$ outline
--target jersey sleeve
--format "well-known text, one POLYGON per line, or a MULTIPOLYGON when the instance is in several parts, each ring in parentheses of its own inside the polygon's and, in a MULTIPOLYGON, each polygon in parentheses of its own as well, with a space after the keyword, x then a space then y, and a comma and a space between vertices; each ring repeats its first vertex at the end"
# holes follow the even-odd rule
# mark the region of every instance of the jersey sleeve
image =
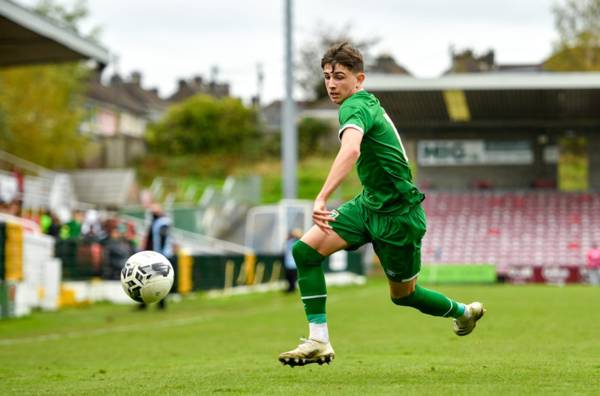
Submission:
POLYGON ((339 120, 340 128, 338 134, 339 139, 341 140, 344 130, 350 127, 357 129, 364 134, 372 125, 372 120, 367 109, 362 106, 356 106, 342 106, 339 111, 339 120))

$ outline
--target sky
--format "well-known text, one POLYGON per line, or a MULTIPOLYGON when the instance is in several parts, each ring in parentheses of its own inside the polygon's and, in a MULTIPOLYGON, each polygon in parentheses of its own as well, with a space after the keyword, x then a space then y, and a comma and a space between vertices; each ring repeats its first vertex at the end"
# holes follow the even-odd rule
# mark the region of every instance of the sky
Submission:
MULTIPOLYGON (((91 15, 82 26, 85 33, 95 26, 102 27, 100 40, 116 58, 106 73, 117 71, 125 76, 136 70, 142 72, 144 88, 157 87, 163 97, 172 94, 179 79, 200 75, 207 79, 214 67, 218 67, 217 81, 230 83, 232 94, 247 100, 258 92, 257 65, 261 63, 265 78, 261 96, 264 103, 284 96, 284 0, 87 0, 91 15)), ((479 54, 493 48, 498 63, 538 63, 549 55, 557 38, 551 8, 558 0, 314 0, 293 0, 295 51, 307 43, 314 42, 319 28, 338 30, 350 25, 352 37, 380 39, 373 52, 390 54, 416 77, 425 78, 437 77, 450 66, 449 47, 459 50, 470 48, 479 54)), ((24 5, 34 5, 38 0, 17 0, 24 5)), ((75 0, 54 0, 62 5, 71 5, 75 0)))

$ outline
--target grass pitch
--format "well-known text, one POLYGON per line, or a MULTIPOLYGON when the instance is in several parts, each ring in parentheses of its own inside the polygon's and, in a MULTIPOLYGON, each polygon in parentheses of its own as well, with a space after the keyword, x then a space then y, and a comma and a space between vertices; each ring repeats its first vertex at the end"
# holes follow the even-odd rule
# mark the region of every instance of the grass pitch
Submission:
POLYGON ((551 395, 598 394, 600 390, 600 289, 583 286, 556 287, 548 286, 446 286, 437 289, 459 300, 468 301, 478 299, 485 302, 488 312, 471 335, 460 339, 451 332, 451 320, 426 316, 410 309, 390 304, 384 279, 371 279, 366 286, 329 288, 329 327, 337 359, 329 366, 282 367, 277 360, 278 353, 293 348, 308 331, 299 297, 271 293, 211 299, 202 294, 170 305, 167 312, 134 312, 131 307, 103 304, 51 313, 37 313, 29 317, 0 322, 0 394, 102 395, 252 394, 383 395, 387 394, 478 395, 528 394, 551 395))

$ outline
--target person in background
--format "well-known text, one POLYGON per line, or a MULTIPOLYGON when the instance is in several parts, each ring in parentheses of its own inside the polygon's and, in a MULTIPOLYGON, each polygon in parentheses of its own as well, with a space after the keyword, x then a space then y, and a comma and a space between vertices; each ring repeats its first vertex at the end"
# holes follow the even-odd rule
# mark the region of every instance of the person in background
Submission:
POLYGON ((588 252, 586 258, 586 264, 588 271, 589 280, 590 284, 595 285, 600 285, 600 249, 597 243, 593 243, 592 246, 588 252))
POLYGON ((113 228, 105 242, 104 251, 104 269, 103 274, 105 279, 114 280, 120 280, 120 273, 127 260, 133 253, 132 246, 126 238, 125 234, 127 230, 125 224, 119 224, 113 228))
POLYGON ((73 217, 66 223, 62 227, 60 232, 61 236, 61 239, 66 240, 77 240, 81 236, 81 232, 83 217, 83 211, 77 210, 73 213, 73 217))
POLYGON ((54 212, 50 212, 50 223, 47 230, 47 234, 55 238, 56 239, 58 239, 60 235, 60 231, 62 226, 60 221, 57 216, 54 212))
MULTIPOLYGON (((145 249, 154 251, 160 253, 170 260, 174 257, 172 238, 170 234, 171 220, 163 211, 160 205, 154 204, 150 207, 152 217, 150 225, 148 229, 145 244, 145 249)), ((162 310, 166 309, 166 298, 158 302, 158 308, 162 310)), ((146 309, 146 304, 142 303, 138 308, 142 310, 146 309)))
POLYGON ((42 233, 47 234, 49 229, 52 222, 52 218, 50 214, 50 210, 44 209, 42 215, 41 213, 39 222, 42 233))
POLYGON ((302 238, 302 232, 298 229, 294 229, 289 233, 285 242, 284 253, 284 258, 285 276, 288 283, 288 286, 286 290, 287 293, 291 293, 295 292, 296 288, 297 276, 297 269, 292 252, 293 244, 302 238))

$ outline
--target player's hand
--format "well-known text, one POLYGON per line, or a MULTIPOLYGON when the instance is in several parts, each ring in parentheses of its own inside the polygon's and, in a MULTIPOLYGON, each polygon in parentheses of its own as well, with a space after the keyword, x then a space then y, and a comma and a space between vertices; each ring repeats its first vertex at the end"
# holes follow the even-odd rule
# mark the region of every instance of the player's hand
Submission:
POLYGON ((327 209, 325 200, 317 199, 314 203, 312 217, 314 223, 322 230, 327 233, 333 228, 329 224, 330 221, 336 221, 332 216, 332 212, 327 209))

